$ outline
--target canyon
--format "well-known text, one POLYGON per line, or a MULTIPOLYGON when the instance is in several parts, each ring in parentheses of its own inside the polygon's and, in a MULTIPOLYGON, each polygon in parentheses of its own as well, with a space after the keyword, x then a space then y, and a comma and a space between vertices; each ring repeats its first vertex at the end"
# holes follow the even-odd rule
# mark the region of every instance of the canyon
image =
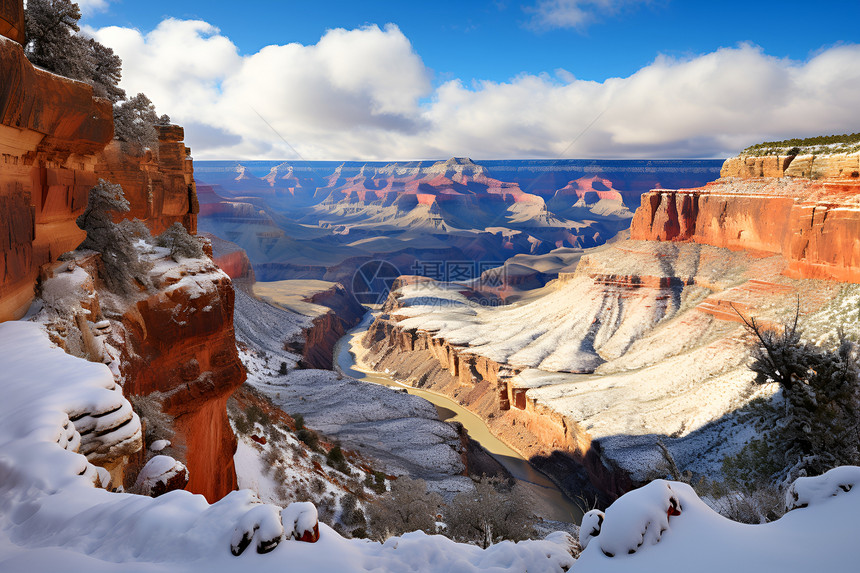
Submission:
POLYGON ((450 278, 473 279, 517 254, 543 254, 560 247, 580 249, 599 245, 629 227, 629 221, 642 193, 652 188, 688 184, 703 184, 718 175, 718 161, 473 161, 467 158, 453 158, 445 161, 396 163, 318 162, 197 162, 201 229, 233 242, 246 251, 259 281, 311 279, 342 283, 349 291, 357 270, 368 261, 385 260, 401 274, 420 274, 444 280, 450 278))
POLYGON ((832 175, 813 179, 774 171, 775 178, 737 173, 737 165, 763 165, 765 161, 728 159, 721 179, 698 189, 653 190, 643 195, 632 223, 631 238, 583 252, 577 261, 562 253, 544 266, 555 269, 558 278, 507 306, 480 305, 469 285, 434 281, 424 277, 402 277, 365 337, 371 365, 413 385, 442 392, 483 417, 495 433, 572 493, 589 485, 610 499, 661 474, 664 461, 658 442, 663 442, 680 467, 699 475, 719 475, 722 458, 748 439, 751 431, 738 416, 752 400, 769 397, 775 389, 755 384, 746 366, 750 341, 741 319, 752 316, 773 326, 789 320, 800 300, 801 324, 811 339, 826 339, 838 324, 852 333, 858 327, 843 314, 856 300, 857 225, 860 218, 852 169, 857 156, 836 158, 831 168, 826 157, 816 158, 820 172, 832 175))

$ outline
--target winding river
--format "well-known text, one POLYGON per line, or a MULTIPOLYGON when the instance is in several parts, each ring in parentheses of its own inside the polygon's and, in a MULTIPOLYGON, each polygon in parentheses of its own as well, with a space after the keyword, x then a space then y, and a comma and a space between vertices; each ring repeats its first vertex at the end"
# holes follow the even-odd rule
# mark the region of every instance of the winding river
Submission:
POLYGON ((343 374, 362 381, 403 389, 434 404, 441 420, 460 422, 472 440, 476 441, 495 459, 505 467, 518 482, 530 490, 544 502, 545 509, 541 512, 545 518, 557 521, 577 523, 581 520, 582 512, 556 485, 518 453, 493 435, 483 420, 447 396, 409 386, 397 381, 386 373, 374 371, 367 367, 364 358, 366 352, 360 341, 373 319, 372 313, 368 313, 359 325, 338 341, 334 349, 335 369, 343 374))

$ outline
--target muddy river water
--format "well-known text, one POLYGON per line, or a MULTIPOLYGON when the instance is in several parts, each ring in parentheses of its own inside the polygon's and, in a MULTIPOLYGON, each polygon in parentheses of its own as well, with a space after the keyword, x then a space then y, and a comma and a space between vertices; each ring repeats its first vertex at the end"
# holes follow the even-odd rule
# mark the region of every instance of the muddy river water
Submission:
POLYGON ((492 456, 508 470, 512 476, 542 500, 542 517, 550 520, 580 523, 582 511, 547 478, 518 453, 493 435, 481 417, 471 412, 455 401, 444 395, 412 387, 397 381, 386 373, 374 371, 368 367, 364 358, 367 352, 360 342, 373 318, 370 312, 359 325, 338 341, 334 350, 335 368, 343 374, 362 381, 403 389, 434 404, 441 420, 460 422, 472 440, 476 441, 492 456))

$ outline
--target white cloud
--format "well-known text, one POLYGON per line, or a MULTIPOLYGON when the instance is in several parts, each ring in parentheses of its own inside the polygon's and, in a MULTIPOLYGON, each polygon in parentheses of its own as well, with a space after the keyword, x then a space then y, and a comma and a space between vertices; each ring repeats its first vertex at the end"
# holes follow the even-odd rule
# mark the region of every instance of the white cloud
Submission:
POLYGON ((631 76, 598 82, 579 80, 563 69, 540 75, 522 75, 505 82, 451 80, 433 88, 430 71, 397 26, 329 30, 315 45, 268 46, 256 53, 242 56, 230 40, 206 22, 168 19, 147 35, 128 28, 106 28, 92 32, 97 39, 113 48, 124 60, 123 87, 132 95, 141 90, 176 121, 187 126, 187 138, 197 158, 293 158, 292 146, 307 159, 424 159, 465 155, 480 158, 574 157, 724 157, 762 139, 860 131, 860 112, 855 97, 860 91, 860 44, 827 48, 805 62, 775 58, 748 44, 684 59, 660 57, 631 76))
POLYGON ((84 16, 92 13, 106 10, 110 0, 75 0, 84 16))
POLYGON ((611 15, 617 13, 623 6, 646 3, 650 0, 538 0, 535 6, 528 6, 523 9, 533 15, 529 25, 536 28, 583 28, 601 15, 611 15))

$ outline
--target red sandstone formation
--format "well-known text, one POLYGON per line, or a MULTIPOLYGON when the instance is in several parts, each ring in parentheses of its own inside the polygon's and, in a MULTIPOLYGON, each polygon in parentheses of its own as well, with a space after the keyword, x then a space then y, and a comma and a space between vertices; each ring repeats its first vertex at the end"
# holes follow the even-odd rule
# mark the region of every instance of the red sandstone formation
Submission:
POLYGON ((21 44, 25 43, 25 23, 23 2, 18 2, 4 1, 0 3, 0 36, 4 36, 13 40, 21 44))
MULTIPOLYGON (((0 214, 4 232, 0 233, 0 321, 21 318, 33 299, 37 276, 63 253, 75 249, 86 236, 74 221, 85 210, 89 189, 102 177, 121 184, 132 206, 128 217, 142 218, 156 234, 178 221, 195 233, 197 205, 191 160, 179 126, 159 126, 159 151, 134 158, 122 152, 120 143, 113 141, 112 102, 94 97, 91 86, 32 67, 23 54, 23 2, 0 2, 0 34, 20 43, 0 39, 0 214)), ((131 306, 122 318, 126 331, 125 339, 113 341, 122 349, 126 394, 145 395, 156 390, 166 394, 166 411, 176 417, 176 441, 185 448, 190 478, 187 488, 214 501, 237 487, 233 461, 235 439, 226 418, 226 399, 245 378, 236 350, 232 324, 233 292, 229 278, 210 264, 204 280, 160 285, 158 291, 131 306)), ((95 320, 101 312, 95 299, 88 320, 95 320)), ((96 276, 97 261, 91 261, 91 276, 96 276)))
MULTIPOLYGON (((666 241, 687 241, 739 250, 761 251, 781 254, 789 262, 786 275, 798 278, 817 278, 851 282, 860 282, 860 193, 860 181, 850 171, 847 179, 767 178, 721 179, 702 188, 675 190, 654 190, 642 196, 642 202, 634 217, 631 228, 631 239, 666 241)), ((820 160, 820 169, 835 172, 844 163, 841 159, 829 165, 820 160)))
POLYGON ((121 185, 132 209, 120 218, 137 218, 145 221, 154 234, 159 234, 175 222, 181 222, 191 234, 196 233, 198 207, 190 151, 183 143, 184 131, 182 127, 173 125, 158 125, 157 129, 159 134, 159 143, 157 154, 150 150, 138 157, 124 152, 123 143, 115 140, 100 154, 96 168, 96 176, 121 185))
POLYGON ((167 278, 156 293, 138 302, 124 313, 122 323, 126 332, 122 360, 122 370, 126 379, 125 390, 127 394, 144 396, 156 391, 165 394, 164 410, 175 418, 175 443, 184 445, 190 477, 187 489, 202 494, 211 501, 219 499, 237 487, 233 456, 237 442, 226 417, 226 400, 244 380, 245 373, 238 356, 233 329, 233 310, 234 292, 229 278, 211 263, 196 269, 189 269, 188 276, 167 278))
MULTIPOLYGON (((86 206, 88 192, 98 179, 95 173, 95 156, 113 137, 112 109, 109 100, 94 99, 91 86, 34 68, 25 57, 22 46, 13 42, 0 40, 0 67, 3 77, 0 87, 0 216, 7 231, 0 235, 0 321, 20 318, 34 297, 34 286, 40 266, 54 260, 62 253, 76 248, 85 235, 74 222, 86 206)), ((4 2, 0 21, 6 21, 15 3, 4 2)))

